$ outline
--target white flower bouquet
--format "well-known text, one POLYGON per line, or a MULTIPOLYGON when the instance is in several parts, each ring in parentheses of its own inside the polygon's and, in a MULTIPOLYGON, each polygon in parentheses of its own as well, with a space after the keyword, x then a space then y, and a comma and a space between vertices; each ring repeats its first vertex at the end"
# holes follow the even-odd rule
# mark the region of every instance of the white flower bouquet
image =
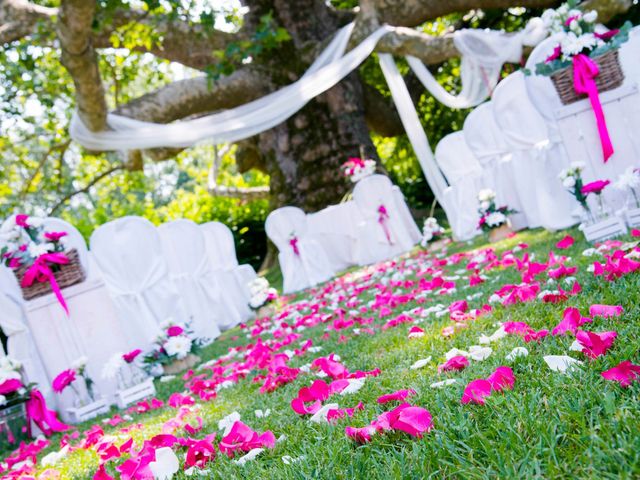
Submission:
POLYGON ((189 329, 188 324, 179 323, 169 319, 161 327, 163 332, 153 341, 153 346, 149 352, 145 354, 143 361, 147 367, 149 372, 153 373, 160 370, 159 366, 165 374, 170 374, 179 372, 196 364, 200 359, 197 355, 201 349, 206 343, 208 339, 196 338, 193 332, 189 329))

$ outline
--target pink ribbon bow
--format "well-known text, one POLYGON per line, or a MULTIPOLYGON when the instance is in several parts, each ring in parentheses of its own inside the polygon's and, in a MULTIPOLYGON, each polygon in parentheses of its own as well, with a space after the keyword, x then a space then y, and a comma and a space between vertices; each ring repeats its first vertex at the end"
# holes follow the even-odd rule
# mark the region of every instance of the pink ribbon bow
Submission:
POLYGON ((55 412, 48 409, 44 398, 42 394, 38 389, 33 389, 30 398, 26 403, 26 412, 28 427, 30 430, 31 420, 35 423, 46 436, 50 436, 54 433, 66 431, 71 427, 59 421, 55 412))
POLYGON ((576 93, 588 95, 595 115, 605 163, 607 162, 614 152, 600 100, 597 86, 595 80, 599 73, 598 65, 590 58, 583 54, 579 54, 573 57, 574 81, 574 88, 576 93))
POLYGON ((389 216, 385 206, 381 204, 378 209, 379 216, 378 217, 378 222, 381 226, 384 232, 389 244, 392 244, 391 236, 387 222, 389 216))
POLYGON ((30 287, 35 281, 40 282, 49 282, 52 290, 61 305, 67 314, 69 314, 68 308, 54 275, 48 264, 55 264, 62 265, 70 263, 68 257, 63 253, 48 253, 39 256, 25 273, 21 283, 21 287, 30 287))
POLYGON ((300 254, 299 248, 298 245, 298 239, 297 237, 293 237, 289 242, 293 250, 295 255, 299 256, 300 254))

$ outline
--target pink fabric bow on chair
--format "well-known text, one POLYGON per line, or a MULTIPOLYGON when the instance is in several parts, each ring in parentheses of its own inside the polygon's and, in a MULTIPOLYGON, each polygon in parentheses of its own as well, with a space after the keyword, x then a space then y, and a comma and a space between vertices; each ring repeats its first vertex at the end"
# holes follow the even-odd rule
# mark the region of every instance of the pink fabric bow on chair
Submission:
POLYGON ((48 253, 39 256, 25 273, 21 283, 21 287, 29 287, 35 282, 49 282, 52 290, 60 304, 68 315, 69 313, 66 303, 49 264, 55 264, 62 265, 70 263, 68 257, 63 253, 48 253))
POLYGON ((32 420, 47 437, 54 433, 66 431, 71 427, 59 421, 55 412, 48 409, 46 402, 42 394, 38 389, 33 389, 30 398, 26 403, 26 414, 29 430, 32 420))
POLYGON ((298 238, 294 236, 294 237, 289 240, 289 244, 290 244, 293 250, 295 255, 299 257, 300 253, 298 245, 298 238))
POLYGON ((590 58, 583 54, 578 54, 573 57, 574 81, 574 88, 576 93, 588 95, 595 115, 605 163, 607 162, 614 152, 603 111, 595 78, 599 73, 598 65, 590 58))
POLYGON ((390 231, 387 222, 389 218, 389 215, 385 206, 382 203, 378 208, 378 222, 381 226, 384 232, 388 242, 391 246, 393 244, 390 231))

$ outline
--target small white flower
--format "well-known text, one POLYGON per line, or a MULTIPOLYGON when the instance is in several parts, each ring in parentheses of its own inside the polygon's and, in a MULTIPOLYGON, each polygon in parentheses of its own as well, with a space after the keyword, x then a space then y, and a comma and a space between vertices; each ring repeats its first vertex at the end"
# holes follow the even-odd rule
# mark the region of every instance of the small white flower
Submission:
POLYGON ((489 226, 492 227, 496 227, 501 225, 506 222, 507 218, 506 217, 503 213, 499 212, 493 212, 486 217, 486 221, 489 226))
POLYGON ((567 176, 562 182, 563 186, 566 188, 572 188, 575 186, 576 182, 576 181, 575 177, 571 176, 567 176))
POLYGON ((583 20, 588 23, 595 23, 598 17, 598 12, 594 10, 591 10, 583 15, 583 20))
POLYGON ((528 356, 529 352, 525 347, 516 347, 506 356, 506 360, 510 362, 513 362, 516 358, 520 357, 524 357, 528 356))
POLYGON ((190 353, 192 346, 192 340, 182 334, 177 336, 171 337, 165 342, 163 346, 165 350, 169 356, 175 356, 179 359, 183 359, 190 353))
POLYGON ((489 189, 483 189, 479 191, 478 196, 478 200, 481 202, 489 202, 495 199, 496 195, 496 194, 493 190, 489 189))

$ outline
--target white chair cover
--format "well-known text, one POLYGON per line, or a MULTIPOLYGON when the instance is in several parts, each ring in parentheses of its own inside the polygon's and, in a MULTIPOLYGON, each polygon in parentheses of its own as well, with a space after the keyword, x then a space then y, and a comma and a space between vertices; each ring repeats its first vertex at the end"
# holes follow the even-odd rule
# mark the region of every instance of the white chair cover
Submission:
POLYGON ((229 328, 240 322, 240 315, 232 304, 215 277, 208 257, 204 234, 195 222, 184 219, 180 219, 163 224, 158 227, 164 254, 171 278, 181 295, 192 328, 197 336, 212 339, 220 335, 220 330, 229 328))
POLYGON ((278 256, 283 278, 283 293, 290 293, 314 286, 329 279, 333 274, 330 262, 323 248, 308 232, 307 219, 303 211, 295 207, 283 207, 270 213, 265 222, 265 229, 268 236, 280 251, 278 256), (290 243, 293 238, 297 239, 298 255, 290 243))
POLYGON ((356 257, 359 265, 364 265, 386 260, 410 250, 415 244, 410 231, 405 225, 405 219, 396 205, 397 200, 393 192, 393 186, 390 180, 384 175, 371 175, 357 183, 353 193, 353 199, 360 211, 364 220, 358 225, 358 240, 356 257), (383 206, 388 215, 383 215, 378 211, 383 206))
MULTIPOLYGON (((600 98, 615 153, 606 164, 603 160, 601 146, 592 109, 586 99, 567 106, 563 106, 549 78, 532 75, 526 79, 530 97, 542 115, 549 118, 556 130, 555 135, 557 140, 564 143, 567 160, 567 164, 578 161, 586 163, 583 178, 586 183, 598 179, 608 179, 613 181, 630 166, 637 166, 640 155, 640 137, 635 133, 640 122, 640 94, 632 89, 638 84, 632 80, 637 69, 638 46, 637 31, 633 31, 629 42, 621 46, 620 57, 626 80, 622 88, 600 93, 600 98)), ((527 67, 535 71, 535 64, 545 60, 558 42, 557 38, 551 37, 540 44, 532 53, 527 62, 527 67)), ((614 188, 607 188, 603 195, 608 206, 615 211, 623 206, 625 195, 614 188)), ((573 203, 578 211, 577 203, 573 203)))
POLYGON ((395 206, 398 211, 399 216, 413 244, 416 244, 420 242, 422 238, 422 234, 415 221, 404 195, 399 187, 394 184, 392 188, 395 206))
POLYGON ((132 338, 132 342, 143 348, 151 343, 160 330, 158 325, 171 317, 177 320, 186 320, 181 300, 169 276, 166 261, 163 255, 160 237, 154 225, 147 220, 140 217, 124 217, 100 226, 91 236, 90 243, 93 256, 101 271, 106 284, 112 296, 121 321, 132 338))
POLYGON ((562 161, 562 156, 557 154, 559 150, 552 145, 545 120, 529 100, 526 87, 524 74, 516 71, 497 85, 492 101, 495 118, 513 155, 512 162, 515 183, 523 212, 526 216, 529 227, 543 226, 548 229, 555 230, 570 227, 575 221, 571 214, 573 207, 570 197, 566 195, 558 176, 561 170, 566 167, 566 162, 562 161))
POLYGON ((38 387, 45 396, 49 397, 51 392, 50 384, 38 350, 31 335, 25 316, 24 307, 24 302, 20 288, 14 274, 4 266, 0 265, 0 312, 0 327, 8 338, 6 355, 22 363, 27 381, 37 383, 38 387))
POLYGON ((199 226, 204 235, 207 252, 213 272, 219 284, 224 286, 224 296, 227 296, 243 320, 247 320, 253 315, 249 306, 250 294, 248 284, 258 276, 251 265, 239 265, 236 254, 234 237, 229 227, 219 222, 209 222, 199 226))
POLYGON ((478 193, 485 186, 484 173, 480 164, 467 145, 463 131, 458 131, 445 136, 438 144, 435 151, 436 162, 447 178, 450 185, 444 193, 447 198, 447 203, 450 207, 449 221, 455 238, 459 240, 467 240, 478 234, 478 193))
MULTIPOLYGON (((463 129, 466 142, 484 170, 485 188, 492 188, 496 193, 496 204, 505 205, 514 210, 522 213, 522 208, 515 185, 511 161, 512 155, 496 121, 493 112, 492 102, 486 102, 478 107, 467 116, 463 129)), ((526 217, 521 213, 510 216, 514 227, 518 229, 526 227, 526 217)))
POLYGON ((326 253, 330 263, 332 271, 336 273, 356 264, 356 245, 358 237, 357 226, 363 219, 359 209, 353 201, 348 201, 337 205, 332 205, 315 213, 307 214, 308 232, 319 242, 326 253))

